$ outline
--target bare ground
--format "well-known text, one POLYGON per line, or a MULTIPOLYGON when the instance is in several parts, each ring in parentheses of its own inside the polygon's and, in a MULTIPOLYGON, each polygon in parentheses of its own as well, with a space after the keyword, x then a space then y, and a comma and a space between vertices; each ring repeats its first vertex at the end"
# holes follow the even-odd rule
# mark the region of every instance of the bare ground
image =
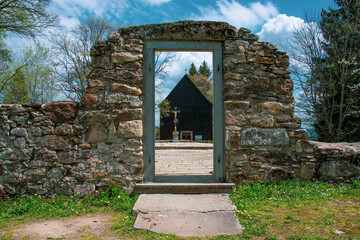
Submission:
POLYGON ((114 224, 110 221, 114 216, 110 214, 86 214, 88 215, 71 217, 71 218, 51 220, 43 220, 32 223, 28 223, 18 226, 13 232, 12 237, 16 239, 20 239, 25 237, 30 240, 33 239, 81 239, 85 237, 88 237, 92 239, 100 238, 106 240, 114 240, 119 238, 111 233, 111 226, 114 224))

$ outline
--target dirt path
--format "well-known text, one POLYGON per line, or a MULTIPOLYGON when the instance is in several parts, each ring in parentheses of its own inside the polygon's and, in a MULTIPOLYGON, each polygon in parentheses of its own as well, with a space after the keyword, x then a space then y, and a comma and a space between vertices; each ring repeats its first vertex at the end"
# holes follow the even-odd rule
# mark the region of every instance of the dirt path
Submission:
POLYGON ((13 237, 16 239, 20 239, 24 237, 28 237, 25 239, 55 239, 59 238, 64 239, 80 239, 83 237, 90 237, 90 236, 107 240, 112 240, 119 239, 114 235, 112 235, 110 229, 113 223, 108 221, 114 217, 114 216, 110 214, 88 214, 88 215, 72 217, 71 218, 52 220, 42 220, 37 222, 31 223, 27 223, 19 226, 14 230, 13 237))

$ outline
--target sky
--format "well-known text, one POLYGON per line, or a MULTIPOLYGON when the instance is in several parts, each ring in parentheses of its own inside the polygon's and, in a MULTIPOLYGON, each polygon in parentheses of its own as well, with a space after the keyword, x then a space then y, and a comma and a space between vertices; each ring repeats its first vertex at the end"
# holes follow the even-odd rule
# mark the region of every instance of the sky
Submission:
MULTIPOLYGON (((279 49, 282 49, 284 43, 292 31, 297 27, 305 23, 304 16, 307 14, 311 16, 320 14, 321 9, 335 8, 334 0, 274 0, 270 1, 236 0, 120 0, 51 0, 48 9, 58 15, 65 29, 70 30, 77 25, 84 22, 86 18, 94 16, 107 19, 111 23, 120 27, 136 25, 151 24, 188 20, 201 20, 224 21, 238 28, 244 27, 250 29, 252 33, 260 35, 260 41, 268 41, 278 45, 279 49)), ((181 78, 193 62, 197 68, 204 59, 211 65, 212 58, 212 53, 178 53, 174 55, 174 64, 168 69, 170 74, 164 86, 165 90, 158 98, 165 98, 171 90, 181 78)), ((29 41, 15 37, 8 40, 8 45, 14 49, 19 49, 29 41)))

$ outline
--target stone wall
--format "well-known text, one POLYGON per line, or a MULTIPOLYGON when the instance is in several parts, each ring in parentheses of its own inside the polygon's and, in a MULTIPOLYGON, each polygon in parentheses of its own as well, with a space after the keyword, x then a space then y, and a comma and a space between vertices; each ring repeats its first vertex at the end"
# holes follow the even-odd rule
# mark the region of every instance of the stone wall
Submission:
MULTIPOLYGON (((47 196, 53 194, 76 195, 90 194, 100 188, 112 186, 116 184, 125 186, 131 190, 135 183, 143 181, 145 172, 143 139, 144 103, 144 87, 143 57, 146 51, 146 40, 184 41, 214 41, 221 42, 223 47, 223 100, 225 124, 224 128, 225 136, 224 142, 226 164, 225 169, 226 181, 238 183, 271 182, 287 179, 337 179, 342 170, 340 165, 324 156, 319 145, 314 145, 306 140, 309 136, 305 130, 300 129, 301 119, 294 114, 293 82, 289 79, 289 59, 285 52, 280 52, 274 44, 258 41, 258 36, 251 34, 249 30, 242 28, 238 30, 226 23, 185 21, 181 22, 139 26, 121 29, 116 33, 111 34, 107 41, 99 42, 91 49, 92 64, 91 81, 80 105, 69 102, 60 102, 43 105, 39 104, 17 105, 0 105, 0 193, 13 196, 37 194, 47 196), (314 154, 318 155, 316 161, 314 154)), ((325 154, 335 160, 337 155, 325 154)), ((355 162, 350 162, 358 166, 358 154, 355 162)), ((352 173, 342 177, 348 179, 352 173)))
POLYGON ((332 143, 316 142, 312 141, 311 144, 313 144, 315 153, 316 163, 314 178, 313 179, 330 182, 337 183, 342 183, 346 182, 350 183, 354 179, 360 179, 360 143, 332 143))
POLYGON ((132 183, 142 181, 141 170, 135 162, 141 162, 141 142, 138 136, 124 139, 118 138, 110 148, 106 141, 111 141, 112 137, 111 126, 107 125, 107 120, 99 114, 93 115, 88 122, 89 113, 83 111, 76 102, 55 102, 44 105, 38 104, 16 105, 0 105, 0 192, 6 196, 20 196, 36 194, 46 196, 54 194, 82 196, 94 193, 96 189, 112 186, 117 184, 131 188, 132 183))

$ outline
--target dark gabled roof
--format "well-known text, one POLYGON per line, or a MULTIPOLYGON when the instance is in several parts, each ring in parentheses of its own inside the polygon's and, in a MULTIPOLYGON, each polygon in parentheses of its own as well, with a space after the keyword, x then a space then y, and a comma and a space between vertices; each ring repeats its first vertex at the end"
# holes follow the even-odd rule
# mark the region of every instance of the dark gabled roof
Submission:
MULTIPOLYGON (((187 85, 195 91, 198 95, 202 101, 204 101, 205 104, 212 105, 212 104, 204 95, 194 83, 186 73, 183 77, 177 84, 163 101, 170 98, 174 95, 175 95, 177 91, 181 91, 184 89, 181 89, 183 85, 187 85)), ((186 95, 186 93, 183 94, 186 95)))

